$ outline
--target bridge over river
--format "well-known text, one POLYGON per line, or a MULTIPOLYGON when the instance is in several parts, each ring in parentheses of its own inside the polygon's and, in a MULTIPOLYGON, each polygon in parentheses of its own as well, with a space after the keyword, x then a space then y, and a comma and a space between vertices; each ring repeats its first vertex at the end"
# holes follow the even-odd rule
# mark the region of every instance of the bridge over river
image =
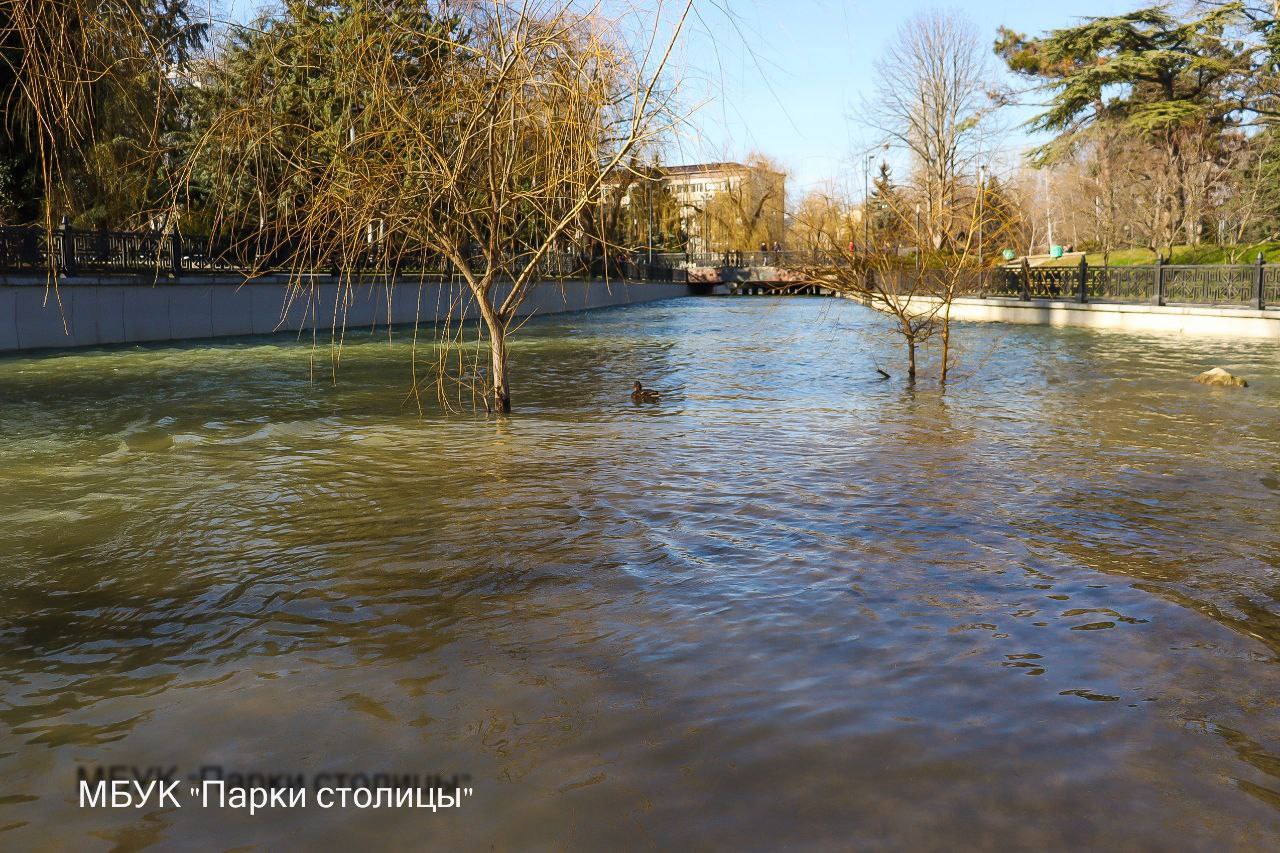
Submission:
POLYGON ((836 295, 828 288, 823 288, 799 270, 814 260, 811 252, 780 251, 747 253, 741 252, 654 255, 654 262, 678 270, 683 270, 692 292, 698 295, 836 295))

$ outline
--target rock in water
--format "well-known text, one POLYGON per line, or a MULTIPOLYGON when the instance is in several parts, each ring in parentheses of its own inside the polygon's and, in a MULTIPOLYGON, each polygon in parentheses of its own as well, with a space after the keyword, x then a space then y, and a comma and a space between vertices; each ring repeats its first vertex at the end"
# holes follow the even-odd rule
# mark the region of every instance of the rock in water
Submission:
POLYGON ((1224 387, 1247 387, 1248 383, 1242 378, 1233 375, 1221 368, 1215 367, 1198 375, 1196 381, 1206 385, 1224 387))

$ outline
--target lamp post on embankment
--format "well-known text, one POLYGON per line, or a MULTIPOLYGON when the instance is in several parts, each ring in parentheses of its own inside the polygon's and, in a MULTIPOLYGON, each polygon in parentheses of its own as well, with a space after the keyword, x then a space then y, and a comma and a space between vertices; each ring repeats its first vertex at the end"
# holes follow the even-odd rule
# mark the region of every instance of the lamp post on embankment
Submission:
POLYGON ((870 245, 869 236, 870 214, 870 192, 869 173, 871 164, 875 157, 875 151, 867 153, 864 163, 864 198, 862 208, 862 216, 864 227, 864 233, 863 252, 868 254, 870 245))
POLYGON ((986 168, 985 164, 979 164, 978 169, 977 218, 978 237, 977 242, 977 258, 979 270, 983 265, 983 226, 985 186, 985 176, 986 168))

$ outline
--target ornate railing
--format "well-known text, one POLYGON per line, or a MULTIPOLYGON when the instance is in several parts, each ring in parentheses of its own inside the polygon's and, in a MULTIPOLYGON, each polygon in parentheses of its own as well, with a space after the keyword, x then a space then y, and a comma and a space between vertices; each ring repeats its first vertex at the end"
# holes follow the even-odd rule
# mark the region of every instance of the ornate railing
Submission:
MULTIPOLYGON (((44 229, 30 228, 2 227, 0 231, 0 270, 19 272, 45 271, 50 265, 50 247, 47 233, 44 229)), ((55 235, 54 253, 60 251, 60 235, 55 235)))
MULTIPOLYGON (((372 242, 365 251, 336 260, 335 254, 264 231, 235 235, 184 235, 173 232, 84 230, 63 226, 51 232, 41 227, 0 227, 0 274, 41 274, 53 269, 66 276, 130 274, 164 280, 203 274, 241 274, 250 276, 279 271, 327 274, 394 271, 398 274, 447 277, 459 272, 437 252, 394 245, 387 241, 372 242)), ((1082 262, 1072 267, 1002 267, 963 271, 949 279, 956 292, 966 295, 1055 300, 1280 308, 1280 266, 1264 264, 1260 259, 1252 264, 1095 267, 1082 262)), ((639 252, 607 256, 568 249, 544 255, 536 263, 536 275, 549 278, 614 276, 657 281, 684 281, 689 269, 700 267, 774 267, 800 269, 863 260, 811 250, 764 252, 670 253, 639 252)), ((534 260, 516 255, 503 261, 510 269, 518 269, 534 260)), ((478 252, 467 263, 475 271, 485 268, 478 252)))
MULTIPOLYGON (((754 252, 732 251, 685 253, 654 253, 653 258, 676 268, 708 268, 793 267, 811 265, 819 261, 819 254, 811 250, 779 250, 777 251, 754 252)), ((648 255, 642 251, 636 254, 643 261, 648 255)))
POLYGON ((1086 267, 1087 298, 1096 301, 1110 301, 1140 303, 1155 301, 1157 290, 1155 269, 1151 267, 1138 267, 1086 267))
POLYGON ((1256 268, 1251 265, 1216 265, 1212 266, 1167 266, 1163 268, 1165 301, 1169 303, 1184 303, 1234 305, 1247 304, 1256 299, 1256 268))
POLYGON ((1263 284, 1264 298, 1264 305, 1280 307, 1280 266, 1269 265, 1264 268, 1264 280, 1263 284))
POLYGON ((176 241, 156 232, 129 233, 100 230, 93 232, 64 232, 61 236, 62 245, 70 248, 74 260, 71 265, 80 273, 143 273, 153 270, 168 272, 174 268, 174 247, 176 241))
MULTIPOLYGON (((337 254, 265 231, 234 235, 185 235, 174 232, 87 230, 73 229, 65 224, 51 232, 41 227, 0 227, 0 274, 44 274, 53 269, 64 276, 128 275, 170 280, 190 275, 229 274, 252 276, 275 272, 326 274, 373 272, 446 277, 460 272, 438 252, 381 241, 372 242, 361 252, 337 254)), ((545 254, 535 261, 532 252, 503 259, 505 269, 521 270, 533 263, 537 276, 553 278, 617 276, 658 281, 683 281, 686 267, 671 261, 671 256, 642 254, 607 257, 597 251, 593 256, 572 248, 545 254)), ((466 260, 471 271, 483 271, 486 262, 478 250, 466 260)))
POLYGON ((1280 308, 1280 268, 1261 263, 1229 265, 1166 265, 1107 267, 1094 267, 1083 263, 1074 267, 1008 267, 997 269, 981 295, 1008 296, 1025 299, 1138 303, 1165 305, 1187 304, 1261 308, 1269 306, 1280 308))
POLYGON ((1093 267, 1082 260, 1078 265, 1058 267, 1007 266, 979 269, 953 269, 946 272, 903 268, 896 259, 881 271, 881 263, 831 253, 812 262, 815 270, 862 261, 872 280, 890 275, 898 292, 937 293, 949 290, 953 295, 1078 302, 1103 302, 1166 305, 1199 305, 1280 310, 1280 265, 1268 265, 1260 258, 1253 264, 1209 265, 1168 265, 1093 267))

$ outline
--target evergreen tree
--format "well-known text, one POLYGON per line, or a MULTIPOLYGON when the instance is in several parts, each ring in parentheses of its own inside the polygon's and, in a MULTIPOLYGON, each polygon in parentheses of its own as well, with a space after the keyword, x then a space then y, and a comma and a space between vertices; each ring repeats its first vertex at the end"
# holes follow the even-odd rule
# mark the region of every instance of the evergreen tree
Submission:
POLYGON ((903 217, 907 215, 905 207, 906 202, 901 192, 893 180, 891 170, 887 163, 881 162, 878 174, 874 180, 868 204, 873 245, 880 246, 889 246, 902 241, 908 229, 904 227, 903 217))
POLYGON ((131 225, 167 207, 170 185, 163 167, 181 116, 172 80, 180 78, 208 36, 208 25, 192 20, 188 0, 0 0, 0 97, 5 105, 5 133, 0 139, 0 222, 29 222, 69 214, 79 225, 131 225))
POLYGON ((1057 134, 1059 142, 1070 142, 1074 135, 1101 121, 1116 121, 1139 133, 1155 133, 1175 127, 1205 124, 1219 128, 1238 115, 1240 104, 1235 96, 1252 69, 1245 52, 1226 38, 1230 30, 1242 22, 1239 4, 1229 4, 1182 22, 1161 7, 1152 7, 1117 16, 1087 19, 1083 24, 1031 38, 1001 27, 995 49, 1012 71, 1035 81, 1050 97, 1049 108, 1034 120, 1032 128, 1057 134))
POLYGON ((652 245, 655 251, 683 252, 686 240, 681 226, 680 205, 658 165, 643 169, 640 175, 629 185, 626 195, 627 201, 621 212, 620 229, 613 237, 612 242, 623 247, 635 249, 652 245))
POLYGON ((1087 19, 1084 23, 1031 39, 1002 27, 995 49, 1012 71, 1031 80, 1049 96, 1048 109, 1031 122, 1033 129, 1055 134, 1051 142, 1033 152, 1040 165, 1067 160, 1091 141, 1120 138, 1148 146, 1141 184, 1152 189, 1150 240, 1154 251, 1181 241, 1197 243, 1205 231, 1210 191, 1206 184, 1206 164, 1219 164, 1224 158, 1224 134, 1232 130, 1247 112, 1245 95, 1255 74, 1257 51, 1245 48, 1232 37, 1249 25, 1240 3, 1226 3, 1181 20, 1159 5, 1116 16, 1087 19))
POLYGON ((358 0, 288 0, 280 10, 260 16, 252 25, 236 31, 222 53, 205 66, 197 85, 188 91, 189 125, 182 137, 187 193, 186 227, 203 232, 255 229, 262 225, 284 229, 307 218, 312 188, 327 181, 325 173, 345 156, 356 156, 363 130, 362 111, 366 93, 356 90, 342 67, 343 57, 358 49, 366 32, 396 33, 395 65, 387 68, 387 84, 410 89, 440 71, 440 52, 464 42, 456 17, 439 18, 431 3, 372 4, 358 0), (297 164, 310 164, 311 173, 299 172, 297 164))

